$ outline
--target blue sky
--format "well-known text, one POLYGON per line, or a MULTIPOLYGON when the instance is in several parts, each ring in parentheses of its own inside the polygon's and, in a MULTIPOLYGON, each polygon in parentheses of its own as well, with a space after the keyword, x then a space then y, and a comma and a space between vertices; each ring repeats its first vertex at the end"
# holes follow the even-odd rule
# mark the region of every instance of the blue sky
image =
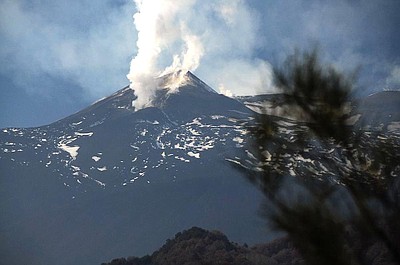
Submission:
MULTIPOLYGON (((295 48, 306 49, 318 44, 325 60, 346 71, 350 71, 360 67, 359 82, 357 88, 359 93, 365 95, 386 89, 400 90, 400 36, 399 32, 400 18, 400 0, 341 0, 333 1, 311 0, 234 0, 198 0, 187 16, 191 30, 202 37, 205 53, 195 74, 216 89, 221 86, 239 95, 255 92, 274 92, 267 80, 257 78, 257 74, 268 76, 268 67, 281 63, 295 48), (230 9, 225 7, 233 4, 230 9)), ((132 0, 77 0, 73 1, 57 0, 1 0, 0 5, 0 83, 0 127, 26 127, 44 125, 69 115, 129 84, 126 75, 129 71, 129 63, 136 53, 137 34, 132 17, 136 10, 132 0)))

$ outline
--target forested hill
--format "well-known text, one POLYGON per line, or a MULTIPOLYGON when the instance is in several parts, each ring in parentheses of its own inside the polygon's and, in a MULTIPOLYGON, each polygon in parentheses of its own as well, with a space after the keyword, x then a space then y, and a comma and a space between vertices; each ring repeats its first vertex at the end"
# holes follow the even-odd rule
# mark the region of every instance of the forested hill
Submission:
MULTIPOLYGON (((241 245, 230 241, 224 234, 218 231, 209 231, 196 227, 192 228, 176 234, 174 239, 168 239, 162 247, 151 255, 140 257, 119 258, 113 260, 109 263, 104 263, 101 265, 199 265, 212 265, 216 264, 239 265, 306 265, 305 262, 286 236, 265 244, 260 244, 250 247, 245 244, 241 245)), ((387 252, 379 242, 363 241, 357 232, 352 228, 348 226, 347 236, 351 238, 352 245, 348 247, 357 254, 364 257, 364 265, 395 265, 391 260, 387 252)))
POLYGON ((242 245, 232 242, 222 233, 218 231, 209 231, 196 227, 190 229, 176 234, 174 239, 168 239, 164 245, 150 256, 145 256, 141 258, 134 257, 114 259, 111 263, 104 263, 101 265, 164 265, 189 264, 193 265, 208 264, 253 265, 260 264, 305 264, 286 238, 276 240, 268 244, 255 246, 250 248, 246 244, 242 245))

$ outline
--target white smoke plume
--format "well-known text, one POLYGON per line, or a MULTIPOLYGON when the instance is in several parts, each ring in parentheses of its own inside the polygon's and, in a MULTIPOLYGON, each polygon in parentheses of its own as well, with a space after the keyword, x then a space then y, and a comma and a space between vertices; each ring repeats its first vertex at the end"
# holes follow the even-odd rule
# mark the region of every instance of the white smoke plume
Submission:
POLYGON ((257 59, 255 51, 264 45, 266 40, 260 37, 259 13, 250 7, 247 1, 243 0, 135 0, 137 11, 134 15, 134 23, 138 33, 137 46, 137 53, 131 62, 130 71, 127 76, 131 83, 131 87, 137 96, 134 105, 137 110, 151 105, 157 89, 161 86, 173 92, 186 81, 184 74, 188 71, 196 71, 199 77, 214 88, 219 88, 220 92, 229 96, 256 94, 262 92, 275 92, 272 83, 272 71, 268 62, 257 59), (171 73, 171 81, 163 85, 157 84, 157 77, 171 73))
POLYGON ((167 84, 167 88, 174 92, 185 80, 184 75, 187 71, 194 71, 198 66, 203 53, 203 46, 199 37, 191 33, 187 25, 185 13, 188 13, 194 4, 196 0, 135 0, 137 11, 134 15, 134 23, 138 33, 137 48, 138 48, 136 57, 131 62, 130 71, 127 77, 131 83, 131 88, 134 89, 137 98, 134 103, 135 109, 139 109, 151 106, 154 95, 158 86, 157 81, 157 77, 167 74, 171 74, 174 78, 167 84), (170 55, 170 65, 164 66, 162 59, 166 56, 170 55))

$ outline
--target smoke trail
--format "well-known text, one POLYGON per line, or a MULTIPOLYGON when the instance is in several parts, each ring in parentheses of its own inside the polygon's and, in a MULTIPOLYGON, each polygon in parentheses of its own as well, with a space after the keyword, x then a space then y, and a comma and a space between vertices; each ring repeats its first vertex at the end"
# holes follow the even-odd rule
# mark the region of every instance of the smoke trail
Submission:
POLYGON ((166 86, 172 91, 176 90, 185 80, 184 75, 187 71, 192 71, 196 69, 204 52, 200 37, 192 34, 188 28, 184 14, 190 10, 197 0, 134 0, 138 11, 133 16, 138 35, 137 45, 138 51, 136 56, 131 62, 129 74, 127 76, 131 83, 131 88, 134 89, 137 98, 134 103, 136 110, 147 107, 152 105, 152 100, 156 92, 158 86, 156 78, 162 75, 169 74, 173 77, 166 86), (162 65, 164 56, 171 54, 170 61, 170 65, 166 67, 162 65))

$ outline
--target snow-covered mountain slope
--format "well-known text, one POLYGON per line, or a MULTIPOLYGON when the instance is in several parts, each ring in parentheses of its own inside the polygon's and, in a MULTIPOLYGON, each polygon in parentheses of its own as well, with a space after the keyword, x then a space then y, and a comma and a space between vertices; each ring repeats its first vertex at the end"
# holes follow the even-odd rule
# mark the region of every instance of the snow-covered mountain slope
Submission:
POLYGON ((232 147, 240 147, 247 133, 246 124, 253 119, 252 112, 240 103, 211 91, 190 73, 191 82, 182 87, 178 93, 160 93, 155 106, 137 111, 133 110, 132 103, 134 96, 132 89, 125 88, 82 111, 48 126, 30 129, 2 129, 1 158, 8 159, 17 166, 28 167, 34 163, 53 173, 53 177, 57 176, 74 197, 85 191, 90 187, 107 188, 130 185, 136 182, 145 183, 165 181, 175 181, 179 174, 187 170, 191 171, 195 165, 200 167, 207 163, 214 163, 215 158, 219 156, 223 160, 224 154, 232 147))
POLYGON ((35 128, 7 128, 0 131, 1 209, 0 225, 2 237, 6 239, 0 241, 0 250, 7 264, 21 264, 29 260, 29 264, 96 264, 116 256, 143 255, 152 250, 177 231, 196 225, 212 229, 220 229, 239 241, 251 243, 264 241, 268 236, 263 231, 262 221, 256 216, 260 195, 225 159, 240 150, 246 140, 247 124, 253 121, 253 112, 239 102, 216 93, 194 75, 188 73, 189 81, 175 93, 160 92, 153 107, 135 111, 132 106, 132 100, 136 97, 131 89, 125 88, 77 113, 47 126, 35 128), (17 247, 20 252, 12 252, 17 247))
MULTIPOLYGON (((175 93, 159 90, 153 106, 136 111, 131 105, 136 95, 127 87, 77 113, 49 125, 36 128, 5 128, 0 131, 0 207, 2 214, 0 218, 0 251, 6 264, 42 264, 97 264, 115 257, 133 255, 141 256, 150 252, 178 231, 194 226, 221 230, 234 240, 243 243, 265 242, 271 235, 266 233, 263 221, 256 215, 262 196, 232 165, 238 164, 260 170, 260 164, 252 152, 248 129, 255 125, 257 114, 240 101, 218 94, 193 74, 187 73, 188 81, 175 93)), ((307 170, 319 172, 323 175, 334 175, 331 169, 318 162, 318 155, 336 157, 335 146, 328 144, 324 146, 310 146, 305 154, 288 154, 287 173, 293 175, 305 175, 307 170)), ((277 123, 280 136, 288 149, 306 128, 302 123, 280 117, 270 117, 277 123)), ((377 139, 379 133, 366 132, 367 139, 377 139)), ((263 150, 267 163, 272 150, 263 150)), ((245 102, 257 102, 257 98, 247 98, 245 102)), ((400 138, 396 128, 390 132, 400 138)))

